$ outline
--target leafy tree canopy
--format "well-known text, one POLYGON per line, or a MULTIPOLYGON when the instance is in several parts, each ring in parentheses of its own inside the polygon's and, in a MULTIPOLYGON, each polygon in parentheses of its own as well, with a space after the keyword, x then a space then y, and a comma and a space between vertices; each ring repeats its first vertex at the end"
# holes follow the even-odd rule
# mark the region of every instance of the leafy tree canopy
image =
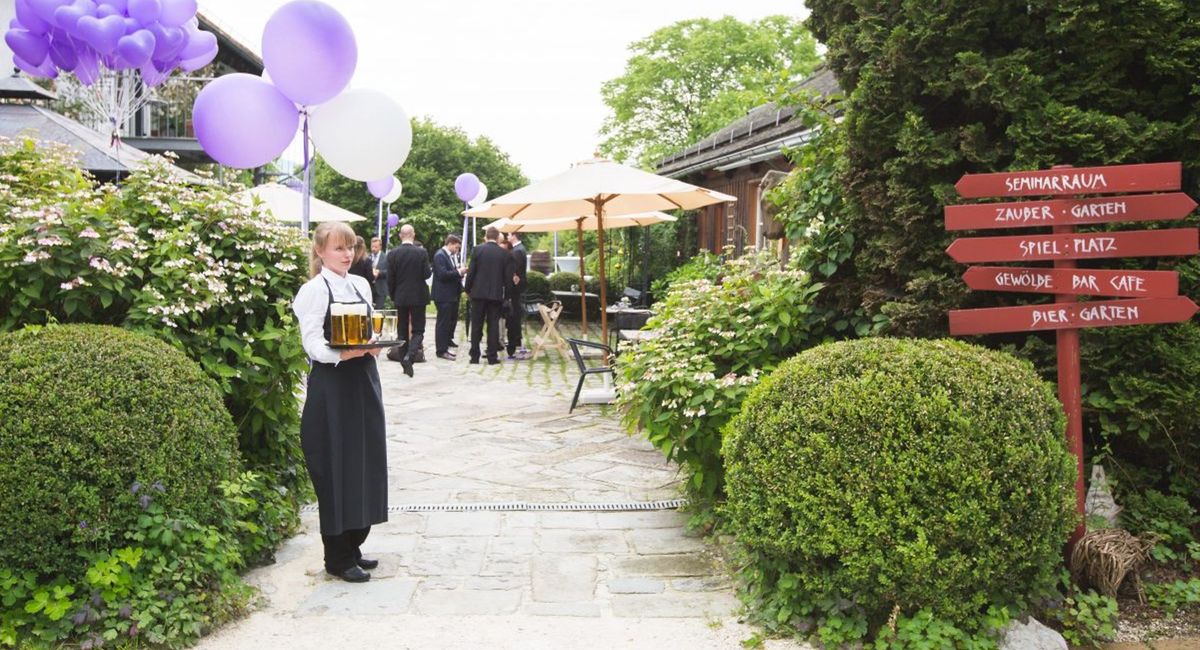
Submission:
POLYGON ((815 40, 799 19, 786 16, 771 16, 748 24, 728 16, 717 20, 705 19, 684 20, 660 29, 629 47, 632 54, 622 75, 603 84, 601 97, 612 112, 601 128, 601 152, 615 159, 647 165, 693 143, 768 100, 801 76, 807 75, 819 62, 815 40))
MULTIPOLYGON (((520 169, 487 137, 470 138, 461 128, 442 126, 428 117, 413 119, 413 148, 407 160, 396 175, 403 185, 403 196, 389 208, 400 217, 401 223, 413 224, 420 241, 433 251, 440 246, 447 232, 461 232, 463 203, 455 196, 454 181, 460 173, 469 172, 476 174, 488 187, 490 196, 499 196, 529 183, 520 169)), ((317 197, 368 218, 366 222, 355 223, 356 231, 368 238, 374 235, 377 200, 369 194, 365 184, 340 175, 318 157, 314 171, 314 192, 317 197)))

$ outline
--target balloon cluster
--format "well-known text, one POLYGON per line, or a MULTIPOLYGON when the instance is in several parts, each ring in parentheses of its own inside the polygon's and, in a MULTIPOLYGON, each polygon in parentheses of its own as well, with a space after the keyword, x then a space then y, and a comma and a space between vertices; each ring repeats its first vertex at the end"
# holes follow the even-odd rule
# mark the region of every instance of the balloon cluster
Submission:
POLYGON ((353 75, 358 55, 354 34, 348 21, 330 5, 316 0, 294 0, 280 7, 266 22, 262 42, 265 77, 237 73, 223 76, 209 83, 197 97, 193 110, 193 123, 197 138, 206 152, 222 165, 239 168, 259 167, 278 157, 292 141, 303 115, 317 151, 334 170, 350 178, 364 182, 388 178, 404 163, 411 148, 412 131, 409 118, 399 104, 381 92, 365 89, 345 90, 353 75))
POLYGON ((401 182, 394 176, 389 176, 378 180, 368 182, 367 187, 370 194, 377 199, 386 203, 393 203, 401 197, 402 189, 401 182))
POLYGON ((113 71, 138 70, 144 83, 152 87, 161 83, 176 69, 191 72, 207 65, 216 57, 218 47, 215 35, 198 29, 197 0, 21 0, 15 0, 15 17, 10 24, 4 40, 14 54, 14 65, 33 77, 56 78, 61 73, 73 72, 82 85, 91 86, 101 77, 102 67, 113 71))
POLYGON ((488 194, 488 189, 486 185, 481 182, 475 174, 471 173, 462 173, 455 180, 455 191, 458 198, 471 207, 476 207, 486 201, 488 194))

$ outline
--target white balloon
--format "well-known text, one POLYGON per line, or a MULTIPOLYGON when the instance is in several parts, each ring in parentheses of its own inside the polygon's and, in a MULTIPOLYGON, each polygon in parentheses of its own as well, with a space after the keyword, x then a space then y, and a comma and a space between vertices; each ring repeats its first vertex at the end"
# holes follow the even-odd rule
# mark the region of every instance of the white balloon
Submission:
POLYGON ((353 89, 345 92, 312 110, 310 121, 311 136, 317 151, 334 170, 351 179, 366 182, 391 175, 404 163, 411 149, 412 131, 410 119, 398 103, 383 93, 368 89, 353 89))
POLYGON ((486 201, 488 194, 488 188, 484 183, 480 182, 479 185, 479 190, 475 198, 474 198, 467 203, 472 208, 480 205, 486 201))
POLYGON ((400 198, 402 191, 402 187, 401 182, 397 178, 393 176, 393 185, 391 191, 381 200, 386 203, 393 203, 400 198))

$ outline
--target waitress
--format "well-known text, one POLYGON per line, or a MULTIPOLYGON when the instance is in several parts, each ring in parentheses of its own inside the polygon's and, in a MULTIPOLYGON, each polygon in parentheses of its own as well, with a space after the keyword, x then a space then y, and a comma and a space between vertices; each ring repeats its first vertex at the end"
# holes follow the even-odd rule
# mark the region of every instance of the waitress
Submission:
POLYGON ((347 273, 354 257, 356 235, 345 223, 321 223, 315 230, 310 265, 310 280, 301 287, 292 305, 300 324, 303 346, 312 362, 301 424, 302 446, 308 471, 317 495, 326 572, 349 582, 367 582, 378 561, 363 557, 360 548, 373 525, 387 521, 387 471, 384 412, 376 357, 379 350, 335 350, 330 348, 332 303, 372 305, 371 287, 367 279, 347 273))

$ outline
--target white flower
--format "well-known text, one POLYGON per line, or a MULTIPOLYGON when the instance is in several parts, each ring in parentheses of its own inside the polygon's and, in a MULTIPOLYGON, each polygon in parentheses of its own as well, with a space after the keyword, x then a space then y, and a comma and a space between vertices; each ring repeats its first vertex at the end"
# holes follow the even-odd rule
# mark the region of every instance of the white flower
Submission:
POLYGON ((79 233, 79 236, 84 238, 95 239, 99 238, 101 236, 95 230, 90 227, 88 227, 79 233))

